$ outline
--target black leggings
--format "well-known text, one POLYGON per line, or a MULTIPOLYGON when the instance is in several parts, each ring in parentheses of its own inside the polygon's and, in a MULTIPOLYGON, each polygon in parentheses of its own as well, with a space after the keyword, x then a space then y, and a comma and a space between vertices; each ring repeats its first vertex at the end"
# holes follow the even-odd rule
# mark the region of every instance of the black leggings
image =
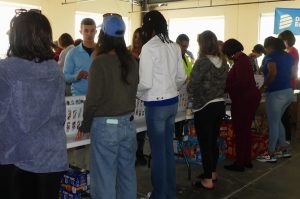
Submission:
POLYGON ((59 197, 60 180, 64 172, 42 173, 35 173, 29 172, 22 170, 15 166, 11 164, 12 165, 0 165, 0 188, 1 198, 8 199, 51 199, 58 199, 59 197))
POLYGON ((223 101, 219 102, 214 102, 209 104, 199 111, 195 112, 194 117, 195 127, 197 134, 201 152, 202 158, 202 164, 204 172, 204 177, 210 179, 212 178, 212 172, 216 172, 216 167, 219 155, 219 148, 217 143, 217 139, 219 135, 220 126, 222 119, 225 115, 225 106, 223 101))

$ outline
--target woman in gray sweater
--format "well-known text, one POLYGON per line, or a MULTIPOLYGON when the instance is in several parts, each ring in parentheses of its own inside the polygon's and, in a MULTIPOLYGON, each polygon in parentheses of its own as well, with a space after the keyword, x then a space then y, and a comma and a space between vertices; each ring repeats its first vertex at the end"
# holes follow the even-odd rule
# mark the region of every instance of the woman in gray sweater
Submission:
POLYGON ((217 144, 217 138, 219 134, 219 129, 222 119, 225 114, 224 93, 225 85, 227 74, 229 68, 225 60, 221 54, 218 47, 217 38, 213 32, 209 31, 203 31, 198 37, 198 42, 200 49, 199 56, 195 63, 191 73, 190 80, 187 87, 187 91, 192 97, 194 117, 195 126, 201 151, 203 168, 204 172, 200 177, 200 181, 195 181, 194 186, 201 188, 210 189, 214 189, 213 181, 217 179, 216 168, 219 152, 217 144))

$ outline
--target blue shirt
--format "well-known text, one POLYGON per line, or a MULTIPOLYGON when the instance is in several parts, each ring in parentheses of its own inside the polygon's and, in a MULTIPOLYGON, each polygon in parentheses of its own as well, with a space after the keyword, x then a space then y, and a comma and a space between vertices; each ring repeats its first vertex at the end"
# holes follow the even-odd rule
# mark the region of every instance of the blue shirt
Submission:
POLYGON ((0 165, 13 164, 23 170, 36 173, 43 173, 63 171, 68 168, 66 141, 66 136, 63 125, 65 118, 65 102, 64 93, 65 87, 64 78, 60 68, 54 60, 44 61, 41 63, 37 63, 23 59, 14 57, 10 57, 0 61, 0 165))
POLYGON ((291 88, 291 82, 290 84, 292 69, 292 67, 294 63, 292 56, 285 52, 275 51, 267 55, 263 60, 263 70, 264 78, 266 79, 269 73, 268 69, 267 64, 271 62, 275 62, 276 63, 276 67, 277 73, 274 80, 271 83, 267 88, 267 92, 272 92, 286 89, 291 88))
POLYGON ((72 83, 71 90, 72 95, 75 96, 79 96, 84 95, 84 97, 87 93, 88 85, 88 81, 87 79, 83 79, 77 80, 77 77, 80 71, 85 71, 89 72, 90 66, 92 62, 92 58, 86 51, 83 47, 81 42, 81 44, 70 50, 66 56, 64 68, 64 72, 65 80, 72 83))

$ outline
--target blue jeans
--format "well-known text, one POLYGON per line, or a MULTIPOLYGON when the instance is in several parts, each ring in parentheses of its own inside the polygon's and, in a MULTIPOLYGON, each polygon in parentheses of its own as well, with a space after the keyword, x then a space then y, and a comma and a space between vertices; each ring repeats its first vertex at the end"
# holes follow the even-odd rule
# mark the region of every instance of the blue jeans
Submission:
POLYGON ((269 152, 273 153, 276 149, 278 147, 285 147, 287 146, 285 133, 285 129, 282 123, 281 119, 283 114, 286 109, 291 103, 293 99, 293 93, 292 89, 283 89, 285 90, 281 90, 267 93, 266 96, 266 111, 268 119, 269 129, 269 146, 268 148, 269 152))
POLYGON ((145 106, 145 112, 148 134, 150 143, 152 160, 151 169, 151 174, 152 186, 153 188, 150 199, 176 199, 176 173, 173 144, 174 127, 176 112, 177 114, 178 103, 166 106, 145 106))
POLYGON ((110 117, 94 117, 91 130, 91 185, 91 194, 93 199, 131 199, 136 198, 136 193, 137 189, 136 182, 135 161, 136 153, 136 132, 134 122, 129 119, 131 114, 129 115, 110 117))

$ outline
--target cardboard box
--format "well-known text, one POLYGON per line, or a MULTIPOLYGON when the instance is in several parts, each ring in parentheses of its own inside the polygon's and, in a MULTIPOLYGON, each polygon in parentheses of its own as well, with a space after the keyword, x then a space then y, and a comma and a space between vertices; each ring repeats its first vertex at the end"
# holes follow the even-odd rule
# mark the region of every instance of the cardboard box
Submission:
MULTIPOLYGON (((202 160, 201 151, 199 144, 193 121, 189 121, 184 127, 184 136, 182 140, 182 141, 175 140, 173 143, 175 146, 174 145, 174 150, 177 154, 176 153, 175 159, 179 161, 184 161, 184 155, 185 155, 190 163, 195 164, 202 164, 202 160)), ((218 142, 219 148, 219 160, 224 160, 227 147, 226 148, 226 143, 224 139, 220 138, 217 142, 218 142)))
POLYGON ((267 151, 268 147, 268 136, 266 135, 262 135, 253 133, 251 137, 252 145, 252 154, 251 152, 252 159, 254 159, 258 156, 262 154, 266 151, 267 151))
POLYGON ((80 199, 81 197, 80 193, 77 193, 73 194, 75 193, 70 193, 63 189, 61 189, 60 194, 60 199, 80 199))
POLYGON ((81 171, 78 169, 74 169, 70 168, 63 176, 61 182, 61 188, 65 191, 69 193, 75 194, 78 193, 82 193, 87 191, 89 186, 89 173, 86 171, 81 171))
MULTIPOLYGON (((251 151, 251 155, 252 159, 254 159, 266 151, 268 147, 268 135, 254 132, 251 135, 251 147, 252 145, 251 151)), ((236 148, 235 137, 235 133, 233 130, 232 125, 228 125, 229 128, 228 128, 226 140, 226 144, 227 148, 226 153, 226 158, 229 159, 234 159, 236 156, 236 148)))

